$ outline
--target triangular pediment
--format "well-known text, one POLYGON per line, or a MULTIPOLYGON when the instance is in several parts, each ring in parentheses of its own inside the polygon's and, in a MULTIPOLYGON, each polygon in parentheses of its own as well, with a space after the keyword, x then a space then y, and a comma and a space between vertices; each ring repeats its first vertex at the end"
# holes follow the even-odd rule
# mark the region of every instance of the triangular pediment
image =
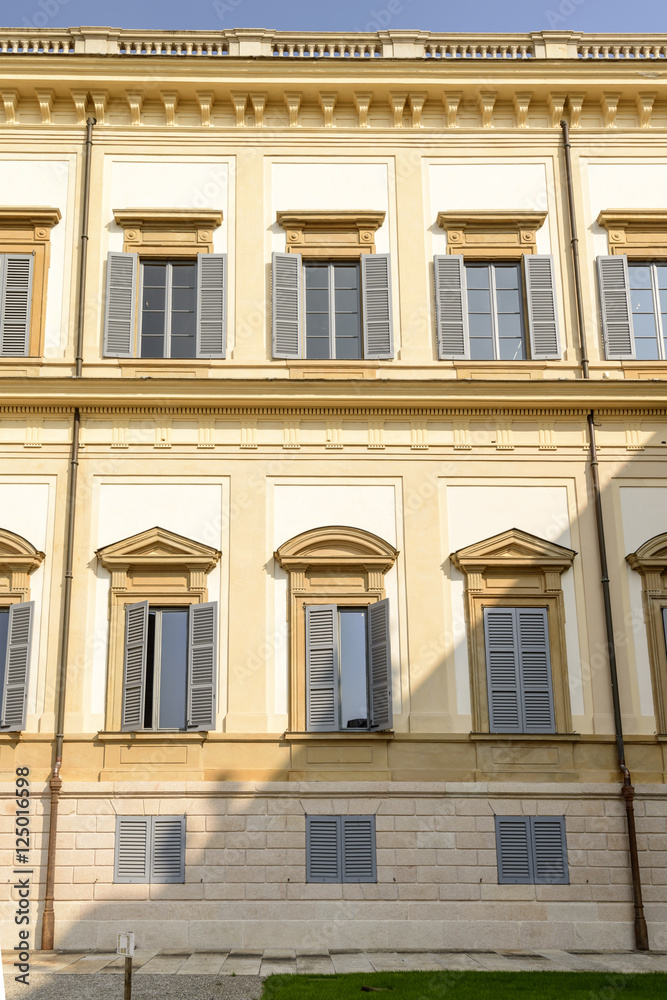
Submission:
POLYGON ((461 549, 451 555, 451 559, 455 566, 465 573, 469 567, 527 565, 559 567, 564 569, 571 565, 576 555, 575 551, 519 529, 513 528, 461 549))
POLYGON ((216 564, 221 554, 217 549, 157 526, 99 549, 96 553, 102 565, 109 567, 121 565, 151 564, 162 565, 168 564, 175 565, 205 565, 211 568, 216 564))
POLYGON ((385 564, 391 567, 398 554, 397 549, 380 537, 364 530, 346 526, 327 526, 310 530, 294 537, 281 545, 275 554, 280 564, 284 566, 295 563, 312 564, 329 564, 358 562, 360 564, 385 564))
POLYGON ((661 567, 667 569, 667 532, 655 536, 645 542, 634 553, 626 557, 631 566, 639 571, 643 569, 660 570, 661 567))
POLYGON ((32 572, 44 559, 44 553, 40 552, 24 537, 6 529, 0 528, 0 563, 11 564, 19 564, 28 568, 28 572, 32 572))

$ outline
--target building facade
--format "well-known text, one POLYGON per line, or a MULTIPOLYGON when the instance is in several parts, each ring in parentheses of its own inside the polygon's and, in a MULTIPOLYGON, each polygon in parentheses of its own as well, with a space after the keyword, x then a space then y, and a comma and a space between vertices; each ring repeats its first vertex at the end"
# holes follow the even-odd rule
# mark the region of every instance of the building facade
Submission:
MULTIPOLYGON (((634 786, 639 871, 651 948, 667 949, 667 95, 659 79, 667 38, 545 32, 522 36, 450 36, 401 31, 343 36, 249 31, 168 33, 84 28, 40 33, 0 31, 0 632, 2 679, 3 858, 11 872, 30 864, 30 946, 109 950, 119 930, 133 929, 144 947, 619 949, 635 947, 632 870, 607 637, 612 625, 625 760, 634 786), (28 771, 29 860, 18 858, 15 782, 28 771), (605 613, 593 471, 598 469, 611 601, 605 613), (564 137, 569 134, 571 200, 564 137)), ((19 896, 9 877, 3 891, 3 946, 14 947, 19 896)))

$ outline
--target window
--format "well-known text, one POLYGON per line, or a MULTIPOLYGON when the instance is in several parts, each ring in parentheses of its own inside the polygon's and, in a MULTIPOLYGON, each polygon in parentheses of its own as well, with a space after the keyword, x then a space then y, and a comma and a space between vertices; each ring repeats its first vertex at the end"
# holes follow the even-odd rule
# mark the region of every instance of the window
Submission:
POLYGON ((160 732, 205 731, 214 729, 217 682, 218 604, 208 601, 207 577, 219 560, 221 552, 198 542, 157 527, 108 545, 96 553, 100 563, 110 574, 109 603, 109 664, 107 678, 107 732, 160 732))
POLYGON ((28 689, 32 654, 33 625, 35 614, 35 603, 29 600, 30 594, 29 577, 41 564, 45 554, 38 551, 24 538, 6 529, 0 528, 0 732, 19 732, 25 728, 28 689))
POLYGON ((365 608, 330 605, 310 605, 305 608, 306 636, 307 731, 385 730, 391 728, 391 664, 389 630, 389 601, 383 600, 365 608))
POLYGON ((516 263, 466 263, 465 268, 470 344, 470 359, 475 360, 522 360, 526 358, 526 349, 524 337, 523 298, 520 264, 516 263))
POLYGON ((657 731, 661 734, 667 733, 667 532, 647 540, 633 553, 626 557, 629 564, 641 577, 644 618, 647 630, 648 650, 652 679, 657 731))
POLYGON ((46 311, 47 283, 50 254, 50 242, 51 230, 62 217, 58 208, 0 208, 0 357, 39 357, 42 353, 46 311))
POLYGON ((393 341, 390 254, 363 255, 359 261, 303 261, 301 254, 274 254, 272 272, 273 294, 273 358, 342 359, 388 359, 393 357, 393 341))
POLYGON ((385 586, 385 575, 393 566, 398 554, 396 549, 382 538, 360 529, 344 526, 326 526, 307 531, 281 544, 274 554, 279 567, 287 572, 289 590, 288 607, 290 643, 289 658, 290 682, 289 731, 293 733, 316 732, 380 732, 392 727, 390 624, 391 616, 385 586))
POLYGON ((306 359, 360 359, 362 355, 361 334, 361 310, 359 264, 355 262, 304 262, 305 282, 306 351, 306 359))
POLYGON ((496 816, 495 821, 499 884, 569 884, 565 826, 565 817, 559 816, 524 817, 520 816, 496 816))
POLYGON ((226 338, 226 254, 200 254, 191 260, 141 260, 141 266, 137 254, 112 252, 108 254, 106 305, 104 335, 104 355, 110 357, 173 358, 224 358, 226 338), (140 309, 136 310, 137 288, 137 273, 140 269, 140 309))
POLYGON ((490 732, 507 733, 546 733, 555 731, 547 612, 546 608, 522 608, 497 607, 484 609, 484 625, 488 690, 490 732))
POLYGON ((183 883, 185 879, 185 846, 186 816, 117 816, 114 865, 114 883, 146 884, 183 883))
POLYGON ((459 255, 437 255, 434 259, 438 358, 503 361, 560 359, 561 353, 556 303, 553 258, 549 255, 524 255, 521 261, 468 260, 459 255))
POLYGON ((140 356, 146 358, 194 358, 196 354, 196 317, 195 306, 196 284, 196 264, 188 262, 141 261, 141 272, 140 356))
POLYGON ((659 262, 638 262, 628 261, 628 269, 631 311, 635 345, 635 355, 638 360, 665 360, 667 356, 667 261, 659 262))
POLYGON ((122 731, 205 729, 213 729, 216 673, 217 603, 194 604, 187 608, 151 608, 147 602, 126 606, 126 633, 123 693, 122 731))
POLYGON ((377 881, 376 865, 375 820, 374 815, 342 816, 314 816, 306 815, 306 883, 356 883, 377 881))
POLYGON ((474 733, 534 734, 571 733, 571 722, 565 636, 565 617, 562 575, 571 568, 576 552, 515 528, 451 553, 452 566, 464 574, 474 733))

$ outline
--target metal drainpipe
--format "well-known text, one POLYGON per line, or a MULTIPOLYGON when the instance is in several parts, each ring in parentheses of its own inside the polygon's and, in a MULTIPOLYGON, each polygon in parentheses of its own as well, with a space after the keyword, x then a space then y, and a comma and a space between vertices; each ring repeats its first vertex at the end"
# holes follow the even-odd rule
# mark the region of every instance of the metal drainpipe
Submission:
MULTIPOLYGON (((77 479, 80 432, 80 412, 78 406, 74 412, 68 492, 68 506, 65 551, 65 561, 61 629, 57 682, 58 686, 54 762, 50 783, 50 813, 44 910, 42 924, 41 949, 48 951, 53 950, 55 925, 54 900, 57 827, 59 800, 62 784, 60 773, 63 752, 65 701, 71 612, 71 594, 72 588, 77 479)), ((91 169, 92 131, 97 119, 88 118, 86 124, 85 159, 81 241, 79 267, 79 278, 75 377, 80 378, 82 374, 85 307, 85 288, 87 259, 91 169)))
MULTIPOLYGON (((616 746, 619 768, 623 776, 622 794, 626 810, 634 908, 634 925, 636 948, 642 951, 649 950, 648 932, 644 913, 634 811, 634 790, 630 773, 626 765, 613 623, 603 511, 601 498, 595 429, 595 413, 591 409, 587 418, 589 435, 590 459, 601 573, 607 648, 614 715, 616 746)), ((586 352, 580 265, 572 180, 569 129, 565 121, 560 122, 563 132, 568 190, 568 201, 580 344, 582 374, 584 379, 590 379, 588 359, 586 352)))

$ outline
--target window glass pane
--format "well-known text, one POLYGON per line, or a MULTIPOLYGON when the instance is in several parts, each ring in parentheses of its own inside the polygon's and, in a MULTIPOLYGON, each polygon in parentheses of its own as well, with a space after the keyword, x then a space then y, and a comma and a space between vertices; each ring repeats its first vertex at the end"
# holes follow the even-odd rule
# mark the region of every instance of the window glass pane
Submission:
POLYGON ((357 289, 342 289, 336 288, 334 294, 335 310, 338 315, 339 312, 346 313, 358 313, 359 309, 359 297, 357 289))
POLYGON ((328 315, 329 307, 329 294, 327 289, 316 289, 306 289, 306 308, 307 312, 316 312, 323 313, 328 315))
POLYGON ((512 265, 510 266, 494 266, 496 289, 517 289, 520 287, 519 274, 519 265, 512 265))
POLYGON ((336 358, 343 360, 357 360, 362 357, 361 350, 361 343, 359 338, 343 337, 344 338, 336 337, 336 358))
POLYGON ((330 359, 329 341, 328 336, 326 338, 318 337, 312 337, 308 336, 306 347, 306 359, 318 360, 330 359))
POLYGON ((660 288, 659 293, 659 298, 660 310, 662 314, 667 313, 667 288, 660 288))
POLYGON ((177 312, 179 311, 194 312, 195 308, 195 288, 174 287, 172 293, 172 309, 177 312))
POLYGON ((193 263, 172 263, 172 283, 173 287, 178 287, 195 288, 196 280, 196 265, 193 263))
POLYGON ((649 264, 637 263, 628 266, 630 288, 633 289, 651 288, 651 270, 649 264))
POLYGON ((335 289, 358 289, 359 285, 359 268, 357 264, 334 264, 335 281, 334 284, 335 289))
POLYGON ((522 339, 510 338, 503 338, 499 340, 499 358, 502 360, 524 360, 525 356, 522 339))
POLYGON ((484 265, 483 266, 465 265, 466 275, 466 284, 468 289, 487 289, 490 287, 489 282, 489 273, 488 266, 484 265))
POLYGON ((656 335, 656 323, 654 313, 652 312, 649 314, 643 313, 633 314, 633 327, 636 338, 651 338, 655 339, 656 335))
POLYGON ((493 341, 489 338, 474 338, 470 337, 470 354, 472 360, 492 360, 494 356, 493 349, 493 341))
MULTIPOLYGON (((0 609, 0 693, 4 686, 4 681, 6 654, 8 637, 9 615, 9 608, 0 609)), ((0 710, 4 707, 0 703, 0 710)))
POLYGON ((667 289, 667 264, 656 264, 655 268, 657 277, 658 288, 663 289, 667 289))
POLYGON ((329 332, 329 318, 327 313, 307 313, 307 337, 323 337, 328 340, 329 332))
POLYGON ((654 309, 654 305, 653 294, 651 290, 631 289, 631 305, 634 314, 639 313, 653 313, 654 309))
POLYGON ((635 336, 635 348, 637 360, 656 360, 659 358, 657 338, 643 338, 635 336))
POLYGON ((522 338, 522 328, 521 315, 514 313, 502 313, 498 315, 498 332, 500 340, 506 337, 518 338, 522 338))
POLYGON ((158 729, 185 729, 186 720, 187 631, 188 614, 184 609, 161 611, 162 626, 161 634, 159 693, 159 718, 158 729))
POLYGON ((518 289, 497 289, 496 296, 497 306, 499 313, 519 313, 521 309, 521 303, 518 289))
POLYGON ((196 355, 196 347, 194 331, 186 336, 179 336, 172 333, 171 344, 171 348, 170 357, 177 359, 183 359, 194 358, 196 355))
POLYGON ((333 268, 334 280, 335 336, 335 356, 339 359, 358 359, 362 358, 361 335, 361 314, 359 280, 359 266, 355 264, 334 264, 333 268))
POLYGON ((175 358, 194 358, 196 354, 195 288, 196 274, 195 264, 185 263, 173 263, 171 270, 171 317, 170 340, 170 357, 175 358))
POLYGON ((368 724, 367 666, 366 655, 366 609, 340 609, 339 613, 340 643, 341 724, 342 729, 367 728, 368 724))
POLYGON ((142 263, 142 305, 141 328, 141 357, 150 358, 159 358, 164 357, 164 337, 166 325, 166 285, 167 263, 142 263))
POLYGON ((306 281, 306 289, 324 288, 328 288, 328 269, 326 265, 305 265, 306 281))
POLYGON ((479 312, 486 313, 490 313, 491 309, 491 299, 489 290, 477 290, 468 288, 467 293, 468 308, 470 313, 475 313, 479 312))
POLYGON ((145 695, 144 702, 144 728, 149 729, 153 728, 154 681, 155 675, 155 656, 156 612, 149 610, 148 623, 147 646, 146 677, 145 695))

